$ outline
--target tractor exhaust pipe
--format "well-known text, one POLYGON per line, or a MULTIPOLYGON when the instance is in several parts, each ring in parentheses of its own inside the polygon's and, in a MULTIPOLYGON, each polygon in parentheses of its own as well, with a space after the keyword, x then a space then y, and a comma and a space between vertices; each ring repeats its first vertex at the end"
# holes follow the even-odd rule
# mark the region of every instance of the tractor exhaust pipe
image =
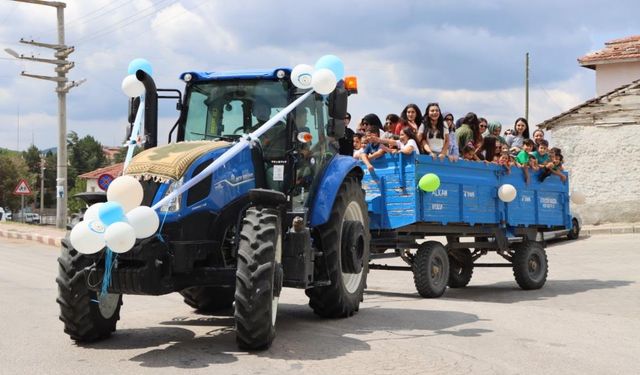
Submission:
POLYGON ((158 136, 157 138, 158 126, 157 122, 158 102, 157 89, 154 81, 151 76, 142 70, 138 70, 136 73, 136 78, 143 83, 145 88, 144 134, 146 139, 144 145, 144 149, 148 149, 157 146, 158 136))

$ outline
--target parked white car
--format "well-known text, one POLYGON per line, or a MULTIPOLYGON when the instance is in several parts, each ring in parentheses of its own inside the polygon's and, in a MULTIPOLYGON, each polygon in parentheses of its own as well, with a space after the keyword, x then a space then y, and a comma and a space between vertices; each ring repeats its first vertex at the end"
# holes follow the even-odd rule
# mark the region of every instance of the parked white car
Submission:
POLYGON ((1 206, 0 208, 0 221, 6 221, 6 215, 5 211, 1 206))
POLYGON ((40 223, 41 219, 39 214, 37 213, 25 213, 25 223, 38 224, 40 223))

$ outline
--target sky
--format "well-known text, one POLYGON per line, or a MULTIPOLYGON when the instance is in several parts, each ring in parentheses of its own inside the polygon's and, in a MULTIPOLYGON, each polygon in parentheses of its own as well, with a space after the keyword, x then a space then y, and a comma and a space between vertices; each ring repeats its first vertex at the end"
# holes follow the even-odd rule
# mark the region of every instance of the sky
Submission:
MULTIPOLYGON (((595 96, 595 71, 579 66, 577 58, 604 47, 605 41, 640 34, 638 0, 620 1, 565 0, 561 1, 481 0, 474 1, 436 0, 331 0, 319 1, 297 0, 67 0, 65 12, 66 45, 76 47, 68 59, 76 63, 68 75, 69 80, 87 80, 67 94, 67 127, 81 136, 91 135, 104 145, 119 146, 123 141, 127 124, 127 99, 120 87, 132 59, 141 57, 151 62, 157 87, 184 89, 184 83, 177 78, 184 71, 216 71, 294 66, 303 63, 313 65, 321 55, 334 54, 344 61, 346 74, 358 76, 359 94, 350 97, 349 110, 355 121, 371 111, 383 118, 389 113, 400 113, 407 103, 416 103, 423 110, 428 102, 438 102, 442 109, 458 118, 470 111, 508 127, 525 112, 525 53, 530 53, 529 84, 529 120, 533 126, 595 96)), ((0 50, 0 147, 23 150, 34 144, 41 149, 57 146, 58 135, 58 104, 54 82, 19 76, 21 72, 53 76, 53 65, 18 60, 0 50)), ((0 46, 28 56, 53 59, 52 50, 19 43, 20 38, 57 44, 56 12, 54 7, 0 0, 0 46)), ((166 134, 177 118, 174 104, 160 101, 160 143, 166 143, 166 134)))

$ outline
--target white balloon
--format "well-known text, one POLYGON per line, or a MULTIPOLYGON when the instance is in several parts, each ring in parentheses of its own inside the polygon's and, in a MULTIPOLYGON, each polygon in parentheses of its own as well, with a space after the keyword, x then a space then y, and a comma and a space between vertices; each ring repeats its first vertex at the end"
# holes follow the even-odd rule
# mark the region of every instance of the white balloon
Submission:
POLYGON ((134 229, 136 237, 140 239, 152 236, 157 230, 159 226, 159 218, 155 210, 147 206, 140 206, 135 208, 126 214, 127 219, 129 223, 134 229))
POLYGON ((104 238, 107 246, 115 253, 123 253, 129 251, 135 243, 136 238, 134 228, 129 224, 125 222, 117 222, 110 225, 106 230, 104 234, 104 238))
POLYGON ((98 214, 99 208, 104 204, 101 202, 91 205, 85 212, 83 218, 86 221, 95 220, 99 219, 99 215, 98 214))
POLYGON ((104 248, 105 246, 104 234, 105 230, 103 223, 98 220, 83 220, 73 227, 70 234, 70 242, 74 249, 83 254, 92 254, 97 252, 104 248))
POLYGON ((302 89, 306 89, 311 88, 312 84, 312 77, 314 69, 312 66, 305 64, 299 64, 292 69, 291 76, 291 80, 294 86, 302 89))
POLYGON ((511 202, 515 199, 517 195, 517 191, 515 187, 513 185, 509 184, 502 184, 498 190, 498 196, 502 201, 507 203, 511 202))
POLYGON ((121 87, 124 93, 129 97, 133 98, 138 97, 145 93, 145 88, 142 82, 138 80, 134 73, 125 77, 122 82, 121 87))
POLYGON ((143 197, 143 189, 138 180, 131 176, 125 175, 126 176, 121 176, 112 181, 107 191, 107 200, 117 202, 121 204, 125 214, 141 204, 143 197))
POLYGON ((318 70, 313 73, 312 80, 312 86, 314 90, 318 93, 322 95, 327 95, 331 93, 336 87, 337 81, 335 74, 329 69, 324 68, 318 70))
POLYGON ((572 191, 570 195, 571 202, 578 205, 584 204, 586 201, 586 197, 584 194, 584 193, 577 191, 572 191))

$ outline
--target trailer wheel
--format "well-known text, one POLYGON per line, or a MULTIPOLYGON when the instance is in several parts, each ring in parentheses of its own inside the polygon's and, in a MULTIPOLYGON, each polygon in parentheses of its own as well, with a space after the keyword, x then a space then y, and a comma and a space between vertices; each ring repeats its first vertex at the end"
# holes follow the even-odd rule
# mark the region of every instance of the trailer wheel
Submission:
POLYGON ((359 310, 359 305, 362 300, 368 272, 369 250, 369 225, 367 209, 363 191, 358 180, 353 177, 347 177, 340 187, 327 223, 319 227, 317 232, 323 256, 316 259, 315 264, 315 273, 329 276, 330 285, 314 287, 306 290, 310 306, 317 315, 328 318, 339 318, 351 316, 359 310))
POLYGON ((513 263, 513 272, 517 283, 522 289, 527 290, 539 289, 545 284, 548 273, 548 265, 547 256, 543 246, 539 242, 527 241, 514 248, 513 263))
POLYGON ((58 259, 59 267, 59 274, 56 280, 58 287, 58 296, 56 300, 60 307, 60 319, 64 324, 64 331, 74 340, 80 342, 91 342, 106 338, 116 330, 116 324, 119 319, 119 314, 122 303, 122 296, 118 294, 108 294, 104 296, 98 297, 97 293, 88 289, 86 275, 83 269, 93 264, 93 260, 75 250, 66 237, 62 242, 62 251, 58 259))
POLYGON ((413 260, 413 265, 414 283, 418 292, 422 297, 429 298, 436 298, 444 295, 449 277, 449 259, 446 251, 443 245, 435 241, 428 241, 419 245, 418 250, 413 260))
POLYGON ((267 349, 271 344, 275 336, 275 326, 279 296, 282 287, 283 275, 281 263, 282 255, 282 239, 280 218, 277 210, 251 207, 247 210, 242 225, 240 236, 236 277, 235 304, 235 310, 236 340, 239 347, 244 350, 258 350, 267 349))
POLYGON ((190 287, 179 292, 183 297, 186 304, 199 311, 209 313, 215 312, 231 308, 233 304, 235 289, 232 287, 190 287))
POLYGON ((577 219, 573 218, 572 221, 572 228, 567 234, 567 238, 571 240, 573 240, 578 239, 580 231, 580 227, 577 219))
POLYGON ((448 286, 452 288, 461 288, 467 286, 472 277, 474 267, 471 252, 469 249, 454 249, 450 251, 449 258, 449 275, 448 286))

